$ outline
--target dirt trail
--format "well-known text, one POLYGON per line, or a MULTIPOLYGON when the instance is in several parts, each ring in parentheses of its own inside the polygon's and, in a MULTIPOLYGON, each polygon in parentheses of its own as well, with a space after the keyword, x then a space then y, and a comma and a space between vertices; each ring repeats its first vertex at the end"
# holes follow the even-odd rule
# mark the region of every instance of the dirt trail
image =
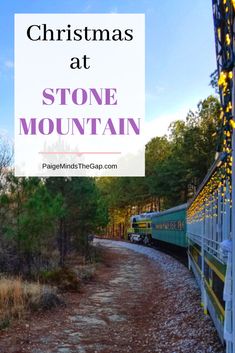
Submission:
POLYGON ((158 253, 155 261, 111 242, 106 242, 106 262, 99 268, 96 280, 86 285, 83 294, 71 293, 66 296, 67 305, 53 310, 32 316, 29 320, 18 322, 0 335, 0 353, 21 353, 25 352, 36 353, 121 353, 131 352, 138 353, 176 353, 180 352, 189 353, 223 353, 224 350, 219 341, 215 330, 209 317, 204 316, 203 312, 199 305, 200 301, 199 294, 193 278, 186 268, 175 260, 166 255, 158 253))

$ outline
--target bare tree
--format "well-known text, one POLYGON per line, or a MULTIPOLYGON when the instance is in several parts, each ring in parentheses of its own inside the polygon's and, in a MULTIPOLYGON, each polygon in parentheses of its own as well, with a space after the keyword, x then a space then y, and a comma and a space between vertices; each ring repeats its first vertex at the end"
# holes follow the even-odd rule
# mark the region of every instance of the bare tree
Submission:
POLYGON ((13 147, 11 143, 7 137, 3 136, 0 135, 0 188, 8 167, 10 167, 13 157, 13 147))

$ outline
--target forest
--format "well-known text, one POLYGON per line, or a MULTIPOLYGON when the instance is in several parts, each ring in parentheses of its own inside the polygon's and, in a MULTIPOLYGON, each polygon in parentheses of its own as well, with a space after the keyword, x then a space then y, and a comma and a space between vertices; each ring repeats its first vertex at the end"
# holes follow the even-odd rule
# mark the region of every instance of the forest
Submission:
POLYGON ((211 96, 199 103, 196 112, 190 111, 185 119, 173 122, 169 127, 168 135, 153 138, 146 146, 146 177, 98 178, 15 178, 11 165, 13 158, 13 150, 9 142, 5 138, 1 138, 0 155, 0 249, 1 254, 0 261, 1 271, 16 273, 25 273, 30 275, 45 267, 50 267, 50 263, 56 261, 59 266, 64 266, 67 254, 76 249, 86 256, 89 256, 88 235, 93 234, 124 236, 130 215, 144 211, 162 210, 185 202, 192 197, 208 170, 215 157, 215 150, 219 151, 220 146, 217 133, 220 125, 220 104, 216 97, 211 96))
POLYGON ((53 253, 59 265, 63 267, 67 255, 70 251, 76 249, 85 254, 88 253, 87 234, 114 232, 116 236, 124 236, 130 215, 138 212, 160 210, 183 203, 192 197, 208 170, 215 157, 215 150, 219 151, 220 145, 217 132, 220 125, 220 104, 216 97, 210 96, 199 103, 196 111, 190 111, 186 117, 172 123, 169 127, 168 135, 153 138, 146 146, 146 177, 98 178, 20 178, 14 177, 11 165, 13 158, 13 150, 6 138, 1 138, 0 155, 0 249, 1 253, 0 260, 1 271, 17 272, 30 274, 54 259, 53 253))
MULTIPOLYGON (((13 148, 10 142, 4 137, 0 137, 0 272, 3 276, 0 280, 0 313, 8 306, 12 312, 12 307, 17 307, 16 314, 7 311, 0 324, 4 326, 9 316, 17 316, 21 311, 23 295, 28 306, 33 296, 25 288, 21 281, 37 281, 40 294, 41 288, 39 283, 55 283, 54 279, 63 280, 66 272, 66 281, 76 285, 76 275, 68 266, 71 256, 78 256, 83 259, 83 264, 88 264, 96 261, 93 249, 89 241, 89 236, 94 234, 107 237, 125 238, 130 216, 139 212, 160 210, 183 203, 192 197, 206 174, 215 157, 215 151, 220 152, 220 138, 218 134, 220 127, 220 105, 217 98, 210 95, 207 99, 200 101, 196 111, 189 111, 188 115, 170 125, 168 132, 165 136, 154 138, 146 144, 146 176, 142 177, 62 178, 38 178, 34 177, 24 178, 15 178, 12 167, 14 156, 13 148), (17 303, 15 292, 21 292, 17 303), (11 305, 16 299, 17 305, 11 305)), ((28 290, 32 292, 32 287, 28 286, 28 290)))

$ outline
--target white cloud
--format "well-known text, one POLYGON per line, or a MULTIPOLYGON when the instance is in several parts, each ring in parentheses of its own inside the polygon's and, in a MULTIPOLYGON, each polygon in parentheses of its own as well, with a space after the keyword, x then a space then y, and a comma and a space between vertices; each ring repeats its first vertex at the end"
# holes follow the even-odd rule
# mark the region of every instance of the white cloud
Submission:
POLYGON ((84 7, 83 12, 85 12, 85 13, 90 11, 92 8, 92 7, 91 3, 89 3, 84 7))
POLYGON ((8 135, 8 131, 5 129, 1 128, 0 131, 0 136, 7 136, 8 135))
POLYGON ((162 136, 169 133, 168 129, 170 124, 174 121, 179 120, 185 120, 186 117, 188 112, 189 112, 189 108, 183 107, 182 107, 175 112, 170 114, 164 114, 149 121, 145 121, 145 135, 144 133, 146 143, 156 136, 162 136))
POLYGON ((119 8, 115 7, 111 9, 110 12, 112 14, 118 13, 118 9, 119 8))
POLYGON ((159 98, 165 91, 166 90, 164 86, 158 85, 156 85, 153 90, 146 92, 146 100, 151 101, 153 101, 159 98))
POLYGON ((14 62, 11 60, 6 60, 5 63, 5 67, 10 69, 13 68, 14 68, 14 62))

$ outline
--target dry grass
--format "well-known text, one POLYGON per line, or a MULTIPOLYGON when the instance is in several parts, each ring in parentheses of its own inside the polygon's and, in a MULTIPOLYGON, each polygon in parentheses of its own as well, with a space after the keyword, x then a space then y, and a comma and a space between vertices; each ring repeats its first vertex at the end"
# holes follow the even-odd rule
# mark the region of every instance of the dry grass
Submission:
POLYGON ((39 283, 30 283, 26 282, 19 278, 12 278, 0 277, 0 328, 7 326, 7 322, 8 324, 12 318, 21 318, 23 314, 33 309, 37 309, 43 306, 43 299, 46 294, 53 292, 53 289, 49 289, 48 287, 40 285, 39 283))

